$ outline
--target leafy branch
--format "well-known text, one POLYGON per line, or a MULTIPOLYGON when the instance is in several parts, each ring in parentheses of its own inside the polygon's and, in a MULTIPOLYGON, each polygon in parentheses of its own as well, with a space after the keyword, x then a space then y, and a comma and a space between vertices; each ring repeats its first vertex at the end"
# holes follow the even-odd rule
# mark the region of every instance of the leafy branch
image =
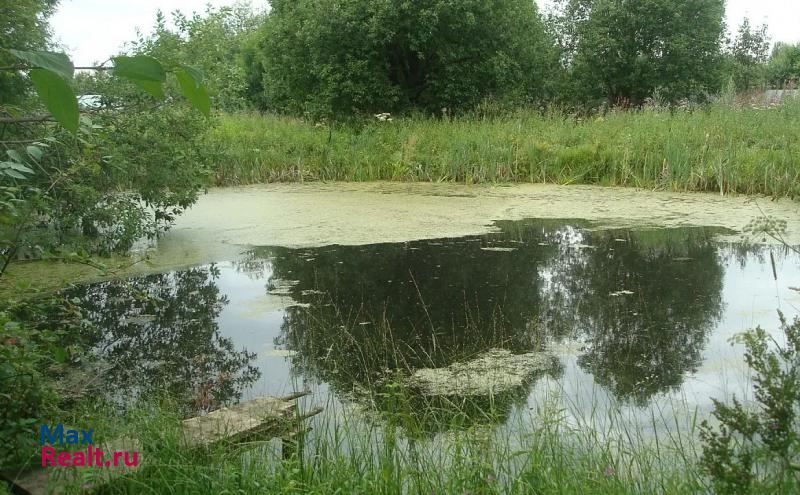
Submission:
MULTIPOLYGON (((41 101, 51 114, 46 116, 14 117, 0 117, 0 123, 9 124, 19 124, 55 121, 74 134, 78 131, 80 120, 80 111, 77 98, 70 84, 73 79, 76 68, 70 59, 66 54, 42 51, 5 50, 26 64, 20 65, 0 67, 0 71, 27 71, 32 84, 41 101)), ((160 99, 165 97, 164 87, 168 73, 174 74, 182 93, 193 106, 206 116, 210 116, 211 100, 203 84, 203 74, 197 69, 184 65, 180 65, 168 70, 155 58, 144 55, 119 56, 109 59, 114 63, 111 67, 103 65, 77 68, 89 70, 109 70, 114 77, 128 80, 154 97, 160 99)))

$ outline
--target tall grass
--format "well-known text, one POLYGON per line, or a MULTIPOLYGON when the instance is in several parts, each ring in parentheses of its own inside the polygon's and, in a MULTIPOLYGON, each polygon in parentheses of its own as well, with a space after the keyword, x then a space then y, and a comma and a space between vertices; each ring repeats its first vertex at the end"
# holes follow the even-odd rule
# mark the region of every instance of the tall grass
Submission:
MULTIPOLYGON (((256 441, 235 445, 220 445, 207 451, 188 451, 181 446, 179 418, 152 402, 133 411, 123 422, 118 418, 103 425, 104 432, 110 433, 116 425, 125 425, 119 434, 136 435, 141 441, 142 469, 103 487, 102 493, 181 493, 440 494, 568 494, 696 493, 706 488, 696 470, 693 450, 674 439, 692 432, 675 432, 655 443, 644 430, 629 427, 620 414, 608 415, 603 430, 588 429, 586 424, 570 424, 567 413, 555 399, 505 427, 487 426, 453 429, 429 439, 407 434, 400 418, 379 420, 331 401, 324 416, 315 421, 301 448, 293 457, 283 458, 279 441, 256 441)), ((81 476, 67 480, 67 492, 76 491, 90 479, 93 473, 87 469, 81 476)))
POLYGON ((236 114, 223 116, 205 139, 214 162, 217 185, 232 185, 282 181, 327 180, 360 181, 387 180, 405 181, 500 182, 533 182, 630 186, 671 190, 797 196, 800 191, 800 100, 769 108, 750 106, 744 108, 718 104, 706 109, 665 111, 656 109, 633 111, 614 111, 599 117, 576 118, 558 112, 542 113, 526 110, 495 117, 466 116, 453 118, 405 117, 387 121, 375 121, 359 126, 317 124, 271 115, 236 114))
MULTIPOLYGON (((332 395, 333 382, 312 394, 304 409, 310 408, 315 397, 325 396, 324 412, 307 423, 310 427, 291 456, 285 457, 280 440, 251 441, 243 444, 219 444, 209 450, 193 451, 182 447, 179 408, 171 399, 146 397, 121 418, 118 411, 90 402, 64 422, 93 426, 101 439, 138 438, 144 468, 101 488, 103 493, 164 493, 443 494, 573 494, 696 493, 709 491, 699 471, 696 416, 686 402, 669 395, 643 409, 617 402, 594 389, 575 393, 574 384, 551 378, 531 396, 528 384, 510 411, 501 391, 487 400, 420 395, 420 391, 403 378, 403 369, 365 391, 332 395)), ((376 362, 356 358, 370 353, 371 346, 379 340, 394 362, 402 363, 401 354, 406 352, 385 331, 372 340, 358 345, 354 367, 337 367, 339 372, 359 375, 376 371, 376 362)), ((95 473, 88 470, 67 482, 76 493, 95 473)), ((328 322, 319 319, 318 324, 329 329, 328 322)), ((308 344, 328 347, 328 341, 308 344)), ((329 359, 336 360, 335 350, 329 359)))

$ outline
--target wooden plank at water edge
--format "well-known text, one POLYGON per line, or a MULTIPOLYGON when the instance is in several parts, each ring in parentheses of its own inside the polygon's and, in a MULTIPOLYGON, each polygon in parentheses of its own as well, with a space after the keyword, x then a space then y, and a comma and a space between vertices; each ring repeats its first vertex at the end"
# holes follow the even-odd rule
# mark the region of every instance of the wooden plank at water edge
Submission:
POLYGON ((204 416, 200 416, 186 420, 183 424, 185 446, 192 448, 209 446, 223 440, 237 442, 248 438, 260 436, 276 436, 283 430, 290 428, 290 424, 293 420, 296 407, 295 401, 286 401, 281 398, 265 397, 245 402, 229 408, 223 408, 212 412, 204 416))
MULTIPOLYGON (((222 441, 227 441, 232 443, 254 438, 267 439, 292 434, 303 429, 301 422, 323 411, 320 407, 298 414, 296 400, 310 394, 310 392, 300 392, 284 397, 264 397, 246 401, 228 408, 219 409, 208 414, 183 421, 183 440, 187 448, 196 449, 205 448, 222 441)), ((73 479, 77 472, 71 468, 55 467, 53 468, 38 468, 22 473, 3 473, 2 478, 12 483, 12 493, 38 495, 63 493, 65 484, 73 479)), ((96 471, 96 476, 83 486, 84 490, 96 489, 122 476, 147 466, 147 456, 142 456, 137 467, 110 468, 96 471)), ((105 452, 122 451, 140 451, 140 442, 136 439, 116 439, 98 446, 105 452)))

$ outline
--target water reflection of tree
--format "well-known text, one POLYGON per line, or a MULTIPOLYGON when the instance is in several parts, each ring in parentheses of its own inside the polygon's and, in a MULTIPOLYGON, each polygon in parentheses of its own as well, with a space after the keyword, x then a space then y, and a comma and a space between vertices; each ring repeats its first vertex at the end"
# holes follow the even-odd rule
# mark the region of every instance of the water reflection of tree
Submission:
POLYGON ((215 407, 238 399, 244 387, 258 379, 260 372, 248 363, 256 356, 244 350, 236 350, 232 341, 220 335, 217 318, 228 301, 220 292, 215 282, 219 275, 215 267, 148 276, 124 281, 112 281, 74 289, 71 295, 79 299, 79 305, 86 309, 90 326, 86 340, 109 367, 102 378, 113 401, 129 401, 134 397, 165 393, 178 400, 187 415, 202 408, 215 407))
POLYGON ((543 340, 538 330, 538 309, 540 305, 540 279, 537 267, 558 252, 556 248, 538 246, 539 233, 529 230, 520 237, 501 233, 490 237, 368 246, 342 246, 305 250, 273 249, 260 254, 273 256, 274 278, 300 281, 290 289, 295 300, 314 304, 317 310, 310 312, 295 307, 288 311, 284 331, 287 339, 298 341, 302 332, 319 330, 314 348, 321 357, 330 356, 330 345, 352 346, 341 354, 352 361, 354 354, 363 354, 363 343, 370 340, 380 342, 371 350, 384 355, 379 358, 390 369, 395 358, 411 368, 427 366, 445 366, 457 360, 470 358, 494 346, 521 352, 540 349, 543 340), (515 250, 507 252, 482 251, 487 247, 507 247, 515 250), (395 356, 386 350, 396 350, 402 356, 395 356))
MULTIPOLYGON (((681 385, 684 375, 697 369, 708 334, 720 317, 723 267, 711 238, 715 231, 703 229, 677 229, 642 232, 594 231, 567 226, 562 221, 500 222, 502 232, 485 237, 359 247, 334 247, 300 250, 274 249, 255 252, 255 257, 273 256, 274 277, 300 281, 290 290, 294 299, 312 304, 312 309, 289 308, 283 326, 283 343, 299 353, 296 363, 301 372, 332 384, 339 391, 367 390, 398 369, 445 366, 478 355, 495 346, 518 352, 541 350, 545 344, 570 336, 586 341, 586 348, 578 363, 616 396, 643 404, 653 395, 681 385), (515 248, 506 252, 482 250, 488 247, 515 248)), ((516 392, 524 399, 527 389, 516 392)))
POLYGON ((607 232, 591 234, 591 249, 575 250, 563 245, 561 254, 548 270, 552 277, 545 289, 548 311, 548 326, 575 328, 577 337, 586 340, 586 350, 579 360, 580 366, 592 373, 596 382, 606 387, 618 397, 644 406, 654 394, 679 387, 687 373, 695 371, 699 365, 708 335, 721 316, 723 304, 721 297, 724 271, 709 232, 699 229, 637 232, 607 232))
MULTIPOLYGON (((293 299, 312 304, 310 309, 296 307, 287 309, 282 330, 283 344, 299 353, 294 365, 301 373, 329 383, 338 392, 371 397, 379 408, 389 407, 381 387, 391 381, 395 372, 425 367, 440 367, 478 356, 492 348, 506 348, 518 352, 541 350, 545 340, 538 328, 539 286, 538 266, 555 253, 557 249, 539 246, 541 232, 528 229, 512 234, 507 232, 486 237, 367 246, 341 246, 302 250, 272 249, 256 252, 255 256, 273 256, 273 277, 300 281, 290 289, 293 299), (513 247, 513 251, 485 251, 481 248, 513 247)), ((490 398, 424 400, 418 395, 404 398, 426 417, 452 417, 455 412, 490 404, 494 412, 506 417, 514 404, 524 403, 530 389, 528 385, 490 398)))

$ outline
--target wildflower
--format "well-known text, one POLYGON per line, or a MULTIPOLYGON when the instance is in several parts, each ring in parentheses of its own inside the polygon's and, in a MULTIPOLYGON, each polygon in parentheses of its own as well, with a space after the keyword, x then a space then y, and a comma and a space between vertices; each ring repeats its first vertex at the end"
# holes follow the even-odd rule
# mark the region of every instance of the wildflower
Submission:
POLYGON ((615 476, 616 472, 614 468, 611 466, 607 466, 604 471, 604 476, 607 477, 611 477, 615 476))
POLYGON ((491 474, 486 475, 486 479, 487 483, 494 483, 496 480, 495 476, 491 474))

